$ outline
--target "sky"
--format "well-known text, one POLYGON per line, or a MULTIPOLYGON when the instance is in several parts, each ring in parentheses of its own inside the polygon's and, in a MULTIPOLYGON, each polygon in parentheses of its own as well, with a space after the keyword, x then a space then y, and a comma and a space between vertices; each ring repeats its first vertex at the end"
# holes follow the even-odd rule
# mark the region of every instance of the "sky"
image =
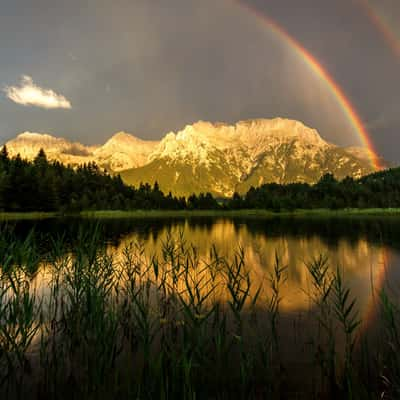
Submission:
POLYGON ((316 129, 326 140, 341 145, 360 145, 360 139, 327 83, 317 75, 290 43, 270 28, 262 16, 266 16, 281 27, 316 59, 343 91, 364 124, 378 153, 392 163, 400 163, 400 50, 400 5, 397 0, 77 0, 0 0, 0 144, 24 131, 47 133, 88 144, 101 144, 116 132, 124 130, 144 139, 158 139, 171 131, 177 131, 198 120, 233 122, 244 119, 283 117, 297 119, 316 129))

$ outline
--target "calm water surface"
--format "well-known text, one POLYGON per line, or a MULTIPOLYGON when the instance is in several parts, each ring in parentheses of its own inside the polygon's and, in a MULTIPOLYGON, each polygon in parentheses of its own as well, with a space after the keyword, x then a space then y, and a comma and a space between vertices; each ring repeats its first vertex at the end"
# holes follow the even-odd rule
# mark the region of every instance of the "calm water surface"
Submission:
POLYGON ((340 268, 344 275, 346 283, 352 290, 352 295, 357 298, 357 305, 363 319, 373 316, 376 296, 381 288, 385 286, 395 293, 400 283, 400 219, 391 218, 317 219, 288 218, 280 219, 213 218, 141 219, 117 219, 89 220, 69 218, 34 221, 1 222, 0 225, 12 225, 15 232, 22 238, 33 228, 37 235, 46 237, 64 234, 66 241, 73 245, 79 231, 89 229, 91 225, 99 224, 110 252, 118 258, 125 247, 132 243, 141 243, 147 256, 160 253, 163 245, 169 237, 176 238, 182 235, 185 241, 197 248, 200 256, 206 260, 212 247, 215 246, 220 256, 232 259, 241 248, 244 252, 246 263, 251 272, 253 281, 260 285, 267 285, 269 274, 272 270, 277 255, 281 261, 282 265, 287 266, 287 281, 282 287, 282 300, 281 307, 283 312, 300 312, 310 307, 309 293, 310 283, 309 274, 306 265, 321 255, 327 257, 330 269, 340 268))

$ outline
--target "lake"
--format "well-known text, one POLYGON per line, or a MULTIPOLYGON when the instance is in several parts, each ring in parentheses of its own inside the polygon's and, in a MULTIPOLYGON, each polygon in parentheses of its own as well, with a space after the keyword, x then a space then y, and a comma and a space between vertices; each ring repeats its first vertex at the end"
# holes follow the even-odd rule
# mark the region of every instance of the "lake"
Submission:
MULTIPOLYGON (((50 219, 0 222, 3 232, 12 231, 14 236, 23 242, 33 230, 36 239, 38 263, 37 269, 31 274, 31 287, 42 301, 42 307, 52 308, 51 301, 47 300, 54 291, 54 272, 47 259, 55 237, 63 237, 57 255, 74 258, 74 248, 84 246, 91 241, 91 235, 97 232, 105 250, 104 257, 110 257, 111 273, 92 283, 100 291, 101 281, 107 286, 114 273, 116 281, 121 279, 128 252, 136 255, 129 260, 149 293, 145 306, 161 315, 158 292, 163 284, 169 299, 163 298, 163 304, 185 304, 181 316, 174 315, 157 317, 160 324, 168 324, 169 319, 187 324, 186 306, 194 307, 200 321, 215 304, 227 304, 238 309, 246 323, 238 322, 233 312, 225 335, 234 341, 246 336, 253 337, 246 345, 252 348, 261 336, 252 325, 252 315, 258 315, 257 328, 264 336, 269 329, 264 326, 266 320, 277 326, 271 330, 279 337, 280 346, 275 344, 273 364, 283 364, 291 377, 287 383, 293 392, 304 396, 321 389, 310 377, 315 368, 316 349, 320 349, 321 313, 319 307, 324 307, 321 293, 316 292, 311 274, 312 266, 319 262, 331 277, 340 275, 343 284, 342 293, 350 289, 344 303, 356 300, 349 313, 361 322, 357 337, 371 337, 374 344, 379 335, 381 302, 380 293, 384 289, 391 299, 396 299, 400 280, 400 218, 217 218, 196 217, 192 218, 168 218, 106 219, 58 218, 50 219), (186 275, 182 269, 163 281, 154 266, 176 265, 193 270, 192 274, 186 275), (243 309, 233 300, 232 291, 246 299, 243 309), (267 315, 279 313, 279 325, 267 315), (256 306, 251 309, 253 297, 258 299, 256 306), (277 265, 281 278, 277 280, 277 265), (211 286, 210 295, 205 295, 211 286), (223 271, 220 278, 217 271, 223 271), (199 287, 199 293, 192 289, 199 287)), ((346 359, 346 338, 338 328, 340 324, 336 321, 331 327, 336 343, 336 350, 341 360, 346 359)), ((37 331, 32 347, 43 346, 37 331)), ((67 287, 71 279, 80 279, 76 273, 66 276, 67 287)), ((347 363, 334 373, 341 375, 347 363)), ((200 324, 191 328, 199 335, 200 324)), ((137 284, 129 275, 125 282, 137 284)), ((335 308, 328 318, 336 319, 335 308)), ((327 344, 324 337, 321 343, 327 344)))
POLYGON ((65 235, 65 243, 72 243, 76 240, 79 230, 87 231, 98 225, 102 233, 102 237, 110 252, 115 255, 120 255, 125 247, 132 243, 141 244, 147 256, 159 254, 168 237, 176 238, 182 236, 187 244, 196 247, 201 258, 207 259, 212 246, 216 248, 220 256, 230 259, 242 249, 244 253, 246 264, 255 278, 260 281, 268 277, 272 270, 276 255, 287 269, 287 280, 282 289, 282 311, 302 311, 310 306, 307 292, 310 283, 307 265, 320 256, 326 257, 327 262, 332 270, 340 268, 363 314, 371 311, 373 296, 386 284, 395 289, 399 281, 400 251, 400 218, 296 218, 217 218, 195 217, 197 218, 127 219, 101 219, 97 220, 73 218, 0 222, 0 226, 12 227, 15 232, 22 240, 33 228, 37 236, 54 237, 65 235))

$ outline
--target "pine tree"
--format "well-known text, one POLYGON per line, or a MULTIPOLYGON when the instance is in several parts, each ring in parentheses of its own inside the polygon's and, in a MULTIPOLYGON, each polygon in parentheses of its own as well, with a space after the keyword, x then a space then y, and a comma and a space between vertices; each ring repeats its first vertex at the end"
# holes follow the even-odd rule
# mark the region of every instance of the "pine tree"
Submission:
POLYGON ((0 153, 0 162, 7 162, 9 160, 9 156, 7 147, 8 146, 4 145, 1 150, 0 153))

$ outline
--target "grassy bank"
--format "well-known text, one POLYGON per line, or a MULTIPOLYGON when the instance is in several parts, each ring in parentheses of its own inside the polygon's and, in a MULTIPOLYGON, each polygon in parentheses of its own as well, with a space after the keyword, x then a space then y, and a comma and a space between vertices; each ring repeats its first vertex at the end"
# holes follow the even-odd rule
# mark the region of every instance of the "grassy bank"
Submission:
POLYGON ((59 214, 54 212, 0 212, 0 220, 26 220, 30 219, 33 220, 37 219, 54 218, 58 216, 59 216, 59 214))
POLYGON ((286 211, 276 212, 268 210, 183 210, 175 211, 153 210, 117 211, 88 211, 79 213, 82 217, 93 218, 149 218, 194 217, 237 217, 262 218, 285 217, 344 217, 367 216, 378 216, 376 217, 387 216, 400 217, 400 209, 395 208, 385 209, 373 208, 375 209, 347 209, 341 210, 317 209, 286 211))
POLYGON ((97 219, 106 218, 183 218, 199 217, 256 218, 314 217, 328 218, 341 217, 400 217, 400 208, 373 208, 371 209, 345 209, 341 210, 319 209, 305 209, 289 211, 284 210, 279 212, 267 210, 254 209, 238 210, 139 210, 126 211, 118 210, 83 211, 79 213, 67 213, 63 214, 55 212, 0 212, 0 220, 28 220, 52 218, 73 217, 93 218, 97 219))

